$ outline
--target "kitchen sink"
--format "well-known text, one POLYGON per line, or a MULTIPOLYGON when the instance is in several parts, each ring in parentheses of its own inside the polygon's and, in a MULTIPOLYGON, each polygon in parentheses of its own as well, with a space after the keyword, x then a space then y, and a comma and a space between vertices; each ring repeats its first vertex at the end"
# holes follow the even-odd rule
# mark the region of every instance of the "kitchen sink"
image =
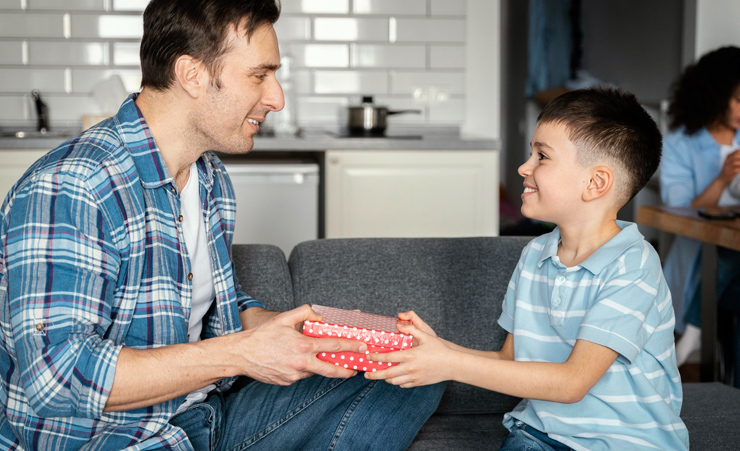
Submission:
POLYGON ((46 138, 67 138, 75 135, 70 131, 39 131, 20 130, 16 131, 0 131, 0 137, 11 138, 23 139, 46 138))

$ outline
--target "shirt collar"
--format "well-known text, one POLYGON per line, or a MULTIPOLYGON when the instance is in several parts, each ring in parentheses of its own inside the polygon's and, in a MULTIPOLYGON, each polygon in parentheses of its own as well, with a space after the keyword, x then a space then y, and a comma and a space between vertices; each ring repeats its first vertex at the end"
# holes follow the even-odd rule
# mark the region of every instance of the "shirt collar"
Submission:
MULTIPOLYGON (((695 140, 698 150, 707 152, 712 151, 716 152, 720 147, 716 140, 712 137, 710 133, 706 127, 704 127, 691 137, 695 140)), ((740 128, 736 132, 733 142, 740 142, 740 128)))
MULTIPOLYGON (((132 93, 122 104, 117 114, 117 118, 121 128, 121 136, 132 157, 143 186, 149 189, 157 188, 169 184, 174 185, 174 180, 168 169, 143 116, 135 101, 140 93, 132 93)), ((210 161, 215 157, 208 151, 197 162, 199 181, 204 182, 209 191, 213 184, 213 173, 211 164, 206 164, 206 160, 210 161)))
MULTIPOLYGON (((577 267, 582 267, 595 275, 600 273, 606 266, 610 264, 624 252, 624 250, 635 244, 641 242, 644 238, 639 231, 636 224, 617 220, 617 224, 622 230, 614 237, 598 249, 577 267)), ((559 227, 556 227, 547 237, 538 260, 538 267, 542 267, 546 260, 551 259, 557 255, 558 247, 561 237, 559 227)))

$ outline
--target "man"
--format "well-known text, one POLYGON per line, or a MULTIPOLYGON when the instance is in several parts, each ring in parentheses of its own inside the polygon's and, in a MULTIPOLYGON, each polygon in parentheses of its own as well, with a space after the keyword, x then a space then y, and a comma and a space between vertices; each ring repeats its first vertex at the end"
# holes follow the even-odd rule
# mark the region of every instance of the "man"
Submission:
POLYGON ((274 75, 279 66, 278 42, 272 25, 279 16, 279 6, 264 0, 153 0, 145 11, 142 46, 142 91, 127 98, 116 115, 56 148, 36 163, 9 192, 0 214, 0 325, 2 333, 0 447, 8 449, 88 450, 135 449, 404 449, 439 402, 444 386, 407 390, 355 376, 355 372, 317 360, 316 352, 345 350, 364 353, 366 346, 358 341, 308 338, 296 331, 303 320, 320 318, 307 305, 279 315, 242 292, 234 276, 230 254, 235 208, 233 188, 222 164, 210 150, 236 154, 248 152, 266 114, 283 108, 283 93, 274 75), (230 390, 234 378, 245 375, 257 380, 241 389, 230 390))

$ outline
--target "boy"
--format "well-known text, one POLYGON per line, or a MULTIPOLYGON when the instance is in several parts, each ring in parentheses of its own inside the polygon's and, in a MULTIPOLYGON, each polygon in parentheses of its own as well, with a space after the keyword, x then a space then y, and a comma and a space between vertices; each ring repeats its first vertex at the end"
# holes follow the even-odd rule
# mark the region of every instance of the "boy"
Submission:
POLYGON ((441 339, 414 312, 399 313, 399 318, 412 321, 413 325, 399 325, 399 330, 414 335, 420 346, 399 353, 371 354, 371 360, 401 362, 398 366, 365 375, 371 379, 381 379, 406 388, 449 379, 524 398, 518 406, 504 417, 504 425, 511 431, 501 449, 566 449, 588 450, 645 449, 688 450, 688 431, 679 416, 682 400, 682 389, 675 358, 673 337, 674 319, 670 294, 664 281, 658 256, 638 231, 636 225, 616 220, 617 213, 648 181, 660 164, 661 136, 655 124, 633 95, 616 90, 593 89, 570 92, 555 99, 542 111, 531 143, 532 155, 518 170, 524 181, 522 213, 528 217, 557 224, 555 231, 535 239, 524 249, 505 296, 499 324, 510 333, 499 352, 470 350, 441 339))

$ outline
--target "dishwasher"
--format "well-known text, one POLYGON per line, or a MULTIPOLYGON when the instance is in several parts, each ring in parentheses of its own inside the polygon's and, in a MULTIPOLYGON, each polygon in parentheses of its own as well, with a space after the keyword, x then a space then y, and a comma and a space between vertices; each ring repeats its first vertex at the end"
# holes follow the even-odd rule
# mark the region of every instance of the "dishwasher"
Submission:
POLYGON ((303 241, 317 239, 319 235, 319 164, 287 160, 244 161, 233 160, 224 162, 235 190, 237 212, 233 244, 272 244, 278 246, 288 256, 295 245, 303 241))

